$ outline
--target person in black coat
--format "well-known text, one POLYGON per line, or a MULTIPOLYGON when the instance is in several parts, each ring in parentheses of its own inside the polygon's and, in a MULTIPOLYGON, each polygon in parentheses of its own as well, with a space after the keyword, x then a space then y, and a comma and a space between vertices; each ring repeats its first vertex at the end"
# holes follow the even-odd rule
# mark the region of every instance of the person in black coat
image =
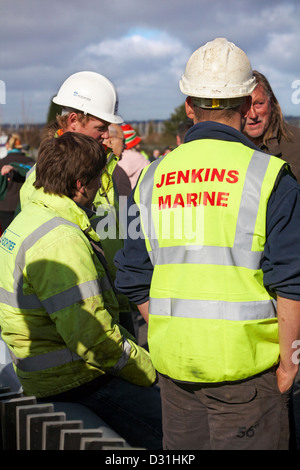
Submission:
POLYGON ((19 204, 19 192, 21 187, 25 180, 27 173, 34 164, 35 162, 32 158, 28 157, 24 151, 18 134, 11 134, 8 138, 6 143, 7 151, 7 156, 0 160, 0 224, 3 232, 14 219, 15 212, 19 204))

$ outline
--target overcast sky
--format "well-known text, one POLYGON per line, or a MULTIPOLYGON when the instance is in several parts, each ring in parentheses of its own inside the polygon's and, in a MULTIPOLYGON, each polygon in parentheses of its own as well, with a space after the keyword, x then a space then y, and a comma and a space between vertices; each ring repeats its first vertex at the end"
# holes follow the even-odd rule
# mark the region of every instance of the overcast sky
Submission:
POLYGON ((168 119, 175 108, 183 103, 185 98, 179 90, 178 84, 188 59, 194 50, 216 37, 225 37, 243 49, 247 54, 253 67, 267 76, 286 115, 300 116, 300 22, 300 0, 97 0, 0 0, 0 123, 45 123, 50 101, 69 74, 82 70, 98 71, 112 80, 117 89, 119 97, 119 113, 125 121, 157 119, 168 119))

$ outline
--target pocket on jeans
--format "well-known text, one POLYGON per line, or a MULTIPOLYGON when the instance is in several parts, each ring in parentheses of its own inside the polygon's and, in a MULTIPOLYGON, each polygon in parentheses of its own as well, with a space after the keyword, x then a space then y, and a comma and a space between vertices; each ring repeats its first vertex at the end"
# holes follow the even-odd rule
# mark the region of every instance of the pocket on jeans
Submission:
POLYGON ((231 404, 239 404, 248 403, 253 400, 254 400, 257 395, 257 390, 255 384, 235 384, 231 385, 224 385, 219 387, 211 388, 203 390, 207 398, 211 398, 220 402, 231 404))
POLYGON ((290 388, 283 392, 281 392, 278 386, 278 384, 276 372, 276 368, 273 369, 271 373, 273 378, 274 383, 274 387, 275 391, 284 397, 289 397, 292 391, 293 385, 290 388))

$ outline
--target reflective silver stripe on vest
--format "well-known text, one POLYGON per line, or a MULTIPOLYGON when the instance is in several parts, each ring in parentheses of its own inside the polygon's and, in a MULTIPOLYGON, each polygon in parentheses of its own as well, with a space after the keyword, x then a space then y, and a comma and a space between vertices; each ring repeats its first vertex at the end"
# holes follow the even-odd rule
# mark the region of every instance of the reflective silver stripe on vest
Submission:
MULTIPOLYGON (((13 352, 9 350, 10 355, 13 362, 17 368, 25 372, 35 372, 59 366, 77 361, 83 361, 83 358, 67 349, 63 349, 51 352, 50 352, 36 356, 21 358, 16 357, 13 352)), ((123 346, 122 355, 114 367, 109 369, 108 373, 113 374, 118 374, 126 365, 130 356, 131 346, 127 339, 123 337, 123 346)))
POLYGON ((167 247, 163 247, 148 254, 153 264, 155 260, 155 265, 174 264, 204 264, 230 266, 246 267, 250 269, 258 269, 261 259, 261 252, 252 252, 235 247, 231 248, 215 246, 206 246, 188 245, 183 247, 179 246, 167 247))
POLYGON ((14 307, 12 308, 29 309, 36 309, 41 308, 41 302, 35 294, 27 295, 26 296, 22 294, 20 295, 14 292, 9 292, 4 289, 0 287, 0 303, 2 303, 14 307))
POLYGON ((17 358, 10 350, 10 355, 15 366, 19 369, 25 372, 35 372, 43 370, 50 368, 59 366, 79 360, 84 361, 78 354, 72 352, 68 349, 62 349, 36 356, 24 358, 17 358))
POLYGON ((29 175, 34 171, 36 170, 36 165, 35 163, 27 173, 26 172, 25 180, 28 179, 29 175))
POLYGON ((99 279, 88 281, 84 283, 74 286, 69 289, 44 300, 41 302, 48 314, 52 314, 58 311, 71 306, 75 303, 88 298, 102 294, 104 290, 109 290, 111 287, 108 279, 105 277, 100 280, 99 279))
POLYGON ((234 247, 240 247, 243 249, 251 251, 256 220, 260 202, 261 188, 269 163, 271 156, 258 151, 254 151, 247 170, 239 211, 236 228, 234 247))
POLYGON ((140 215, 143 222, 143 226, 147 237, 150 243, 152 251, 148 253, 153 265, 155 264, 155 260, 154 256, 158 251, 159 245, 153 221, 152 212, 153 189, 154 183, 154 176, 157 166, 162 162, 165 157, 162 157, 157 160, 151 163, 151 165, 147 167, 147 171, 145 175, 142 180, 142 184, 139 189, 140 191, 140 215), (149 211, 149 204, 152 204, 149 211))
POLYGON ((224 319, 234 321, 262 320, 276 317, 276 302, 271 300, 248 302, 235 302, 217 301, 165 298, 151 298, 149 304, 149 313, 153 315, 169 316, 187 318, 210 319, 224 319))
POLYGON ((127 363, 130 356, 131 349, 131 345, 125 337, 123 337, 123 348, 122 355, 118 362, 116 363, 114 367, 109 369, 108 372, 109 373, 113 375, 118 374, 124 367, 127 363))

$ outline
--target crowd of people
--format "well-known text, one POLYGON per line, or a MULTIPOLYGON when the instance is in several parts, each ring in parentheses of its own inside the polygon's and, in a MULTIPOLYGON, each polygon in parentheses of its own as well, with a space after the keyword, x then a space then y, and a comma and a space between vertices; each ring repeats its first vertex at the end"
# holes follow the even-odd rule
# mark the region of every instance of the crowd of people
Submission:
POLYGON ((87 405, 134 447, 155 450, 274 450, 295 448, 298 429, 292 406, 294 387, 298 371, 298 343, 300 339, 300 200, 299 129, 286 124, 279 104, 266 77, 253 69, 245 52, 224 38, 216 38, 197 49, 190 57, 180 81, 180 90, 185 96, 186 120, 178 126, 176 147, 146 155, 140 149, 141 139, 133 128, 118 115, 116 89, 109 79, 96 72, 77 72, 64 81, 52 101, 63 108, 56 120, 45 127, 36 163, 24 155, 17 138, 7 157, 0 162, 3 185, 0 216, 3 234, 0 240, 0 332, 9 349, 16 374, 25 394, 36 396, 38 401, 69 401, 87 405), (141 345, 139 339, 139 318, 147 327, 147 344, 141 345))

